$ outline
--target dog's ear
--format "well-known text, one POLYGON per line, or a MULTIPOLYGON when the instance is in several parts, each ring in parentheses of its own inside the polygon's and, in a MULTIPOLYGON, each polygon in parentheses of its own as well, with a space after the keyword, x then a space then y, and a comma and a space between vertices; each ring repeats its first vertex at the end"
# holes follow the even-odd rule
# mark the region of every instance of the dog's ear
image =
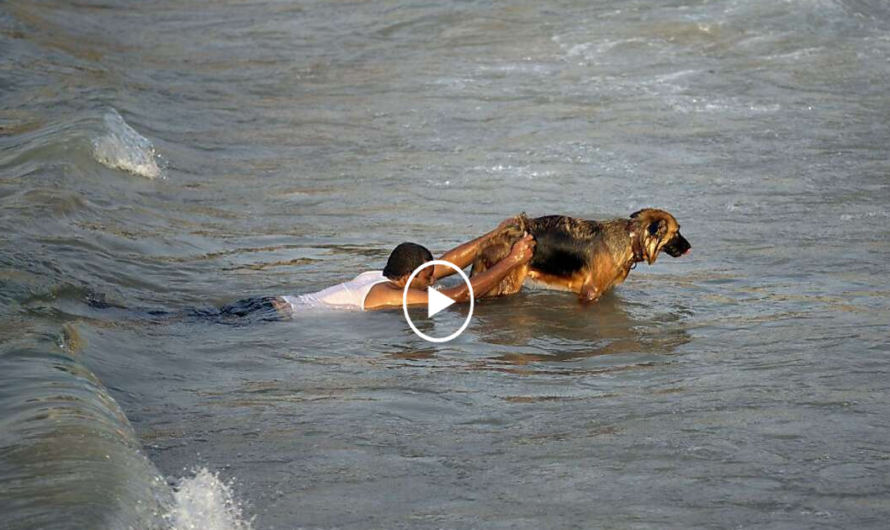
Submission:
POLYGON ((650 221, 645 225, 645 233, 642 239, 642 249, 644 257, 649 265, 654 264, 662 248, 667 242, 668 223, 666 219, 662 218, 656 218, 650 221))
POLYGON ((647 230, 649 235, 654 237, 661 236, 663 237, 667 230, 667 224, 664 219, 660 219, 649 223, 647 230))

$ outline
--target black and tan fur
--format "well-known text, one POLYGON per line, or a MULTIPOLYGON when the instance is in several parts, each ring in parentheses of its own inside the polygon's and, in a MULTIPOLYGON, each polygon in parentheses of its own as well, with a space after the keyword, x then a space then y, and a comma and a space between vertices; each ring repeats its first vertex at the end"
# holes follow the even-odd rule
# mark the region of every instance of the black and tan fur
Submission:
POLYGON ((516 223, 503 229, 492 237, 474 262, 471 276, 486 270, 509 254, 512 244, 526 232, 532 233, 536 241, 534 256, 531 262, 513 271, 485 296, 496 296, 518 292, 527 279, 549 287, 578 293, 582 302, 595 301, 611 288, 622 283, 637 263, 644 261, 652 265, 663 250, 673 257, 679 257, 690 250, 691 245, 679 232, 680 225, 670 213, 656 209, 644 209, 632 214, 629 219, 618 219, 603 221, 586 220, 563 216, 550 216, 531 218, 521 215, 516 218, 516 223))

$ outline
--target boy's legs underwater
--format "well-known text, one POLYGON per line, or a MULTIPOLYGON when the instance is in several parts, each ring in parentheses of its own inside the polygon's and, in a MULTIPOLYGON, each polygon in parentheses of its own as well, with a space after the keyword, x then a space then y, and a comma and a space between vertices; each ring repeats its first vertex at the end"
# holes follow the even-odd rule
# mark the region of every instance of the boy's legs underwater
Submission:
POLYGON ((266 321, 271 320, 282 320, 282 315, 279 310, 279 303, 276 297, 265 296, 267 297, 254 297, 240 300, 221 307, 218 311, 220 316, 227 317, 242 317, 251 316, 260 320, 266 321))
POLYGON ((179 321, 200 320, 224 324, 244 324, 246 319, 250 321, 277 321, 284 320, 284 303, 277 298, 269 296, 247 298, 216 308, 187 308, 179 311, 157 310, 136 310, 109 303, 105 299, 104 295, 88 295, 85 301, 91 307, 99 309, 123 309, 132 314, 136 314, 151 320, 164 322, 179 321))

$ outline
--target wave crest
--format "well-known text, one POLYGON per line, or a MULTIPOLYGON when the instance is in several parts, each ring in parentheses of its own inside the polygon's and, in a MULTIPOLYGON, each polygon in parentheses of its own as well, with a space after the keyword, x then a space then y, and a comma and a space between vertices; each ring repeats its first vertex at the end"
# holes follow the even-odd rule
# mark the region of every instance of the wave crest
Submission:
POLYGON ((158 156, 150 140, 142 136, 128 124, 124 120, 116 110, 112 109, 104 114, 104 123, 108 132, 92 140, 94 158, 100 163, 110 168, 124 170, 140 176, 152 179, 161 177, 162 172, 157 162, 158 156))

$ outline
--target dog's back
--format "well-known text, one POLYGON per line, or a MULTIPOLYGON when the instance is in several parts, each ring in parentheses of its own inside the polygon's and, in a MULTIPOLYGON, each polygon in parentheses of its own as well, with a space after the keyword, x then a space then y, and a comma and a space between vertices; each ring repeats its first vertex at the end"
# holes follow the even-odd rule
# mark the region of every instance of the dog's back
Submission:
POLYGON ((598 236, 602 230, 602 225, 594 221, 583 220, 564 216, 553 215, 530 219, 528 225, 528 230, 534 236, 536 243, 535 253, 531 265, 533 269, 556 276, 569 276, 583 269, 589 262, 592 243, 598 236))
POLYGON ((525 232, 532 234, 536 242, 534 257, 528 265, 507 276, 500 284, 486 294, 489 296, 497 296, 519 292, 529 268, 548 277, 569 279, 585 274, 590 267, 592 255, 599 248, 599 244, 610 224, 558 215, 545 216, 531 219, 522 214, 517 217, 516 223, 503 229, 492 237, 474 262, 470 276, 481 273, 509 255, 512 245, 522 237, 525 232))

